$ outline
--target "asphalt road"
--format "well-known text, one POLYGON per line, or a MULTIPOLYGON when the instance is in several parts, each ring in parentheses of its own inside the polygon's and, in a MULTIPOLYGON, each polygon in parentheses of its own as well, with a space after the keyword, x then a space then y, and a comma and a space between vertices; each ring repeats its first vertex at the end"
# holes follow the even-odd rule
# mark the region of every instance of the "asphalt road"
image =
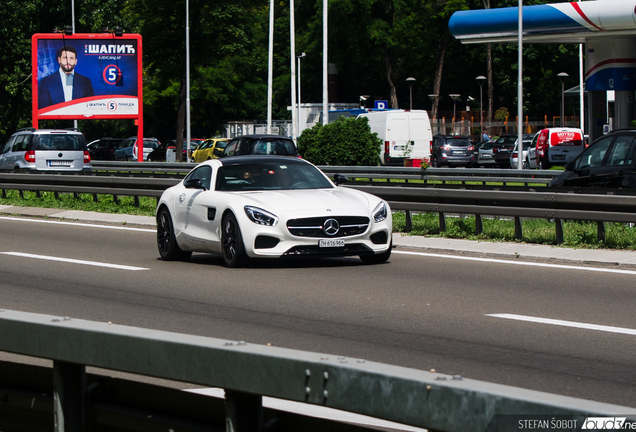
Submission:
POLYGON ((198 254, 187 263, 159 261, 153 231, 103 228, 95 226, 9 220, 0 220, 0 308, 64 316, 136 326, 334 354, 438 372, 626 406, 636 407, 636 320, 633 313, 636 275, 429 257, 395 251, 387 264, 366 267, 356 258, 310 261, 260 262, 247 269, 225 269, 217 256, 198 254), (90 265, 69 260, 137 267, 142 270, 90 265), (584 328, 586 323, 606 327, 584 328), (538 319, 562 320, 540 323, 538 319), (63 258, 56 262, 42 257, 63 258))

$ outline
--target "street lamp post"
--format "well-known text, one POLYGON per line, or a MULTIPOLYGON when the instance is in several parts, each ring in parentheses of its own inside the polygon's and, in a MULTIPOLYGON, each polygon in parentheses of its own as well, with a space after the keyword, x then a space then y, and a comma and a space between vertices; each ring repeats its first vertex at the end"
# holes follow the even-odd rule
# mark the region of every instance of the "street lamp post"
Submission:
POLYGON ((458 94, 452 94, 448 95, 453 99, 453 121, 452 126, 453 130, 453 134, 455 134, 455 129, 456 109, 456 100, 462 95, 458 94))
POLYGON ((476 81, 477 80, 480 87, 480 132, 481 136, 480 137, 480 142, 483 137, 484 132, 483 121, 483 108, 482 91, 483 81, 487 79, 487 78, 483 76, 480 76, 476 77, 476 81))
POLYGON ((412 77, 410 77, 405 80, 409 85, 410 91, 410 110, 412 110, 412 87, 416 79, 412 77))
POLYGON ((297 130, 299 136, 301 132, 300 129, 300 115, 301 93, 301 76, 300 72, 301 64, 301 59, 307 56, 306 55, 303 51, 301 54, 297 55, 298 68, 297 87, 298 96, 297 117, 297 123, 298 121, 297 130))
POLYGON ((564 85, 565 81, 569 76, 566 72, 562 72, 557 75, 558 76, 560 80, 562 85, 561 112, 561 126, 565 128, 565 119, 564 98, 564 85))

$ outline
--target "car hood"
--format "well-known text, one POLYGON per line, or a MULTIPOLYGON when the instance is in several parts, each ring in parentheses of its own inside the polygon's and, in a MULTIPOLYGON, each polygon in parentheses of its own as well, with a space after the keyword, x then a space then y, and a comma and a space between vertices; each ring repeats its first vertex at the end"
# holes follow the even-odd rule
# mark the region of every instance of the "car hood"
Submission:
POLYGON ((330 189, 318 189, 306 190, 300 189, 288 190, 242 192, 229 192, 241 196, 252 205, 257 206, 269 211, 282 212, 292 211, 297 212, 315 212, 324 213, 328 209, 335 214, 340 212, 368 214, 373 199, 380 203, 380 198, 355 190, 341 187, 330 189))

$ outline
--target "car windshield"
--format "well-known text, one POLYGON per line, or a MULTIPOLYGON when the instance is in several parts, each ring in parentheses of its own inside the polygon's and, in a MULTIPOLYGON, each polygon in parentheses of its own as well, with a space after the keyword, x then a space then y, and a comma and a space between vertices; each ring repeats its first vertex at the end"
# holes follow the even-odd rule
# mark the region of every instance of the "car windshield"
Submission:
POLYGON ((255 140, 250 144, 250 154, 261 155, 271 155, 294 156, 296 155, 296 151, 294 143, 290 140, 278 139, 261 139, 255 140))
POLYGON ((447 138, 446 141, 447 145, 449 145, 455 147, 469 147, 471 144, 469 140, 465 138, 447 138))
POLYGON ((218 170, 215 189, 219 191, 244 191, 267 190, 312 189, 332 188, 334 187, 316 167, 305 163, 287 163, 276 161, 274 162, 248 163, 234 164, 223 166, 218 170))
POLYGON ((215 148, 222 149, 226 149, 224 148, 228 145, 228 141, 217 141, 216 144, 215 148))
POLYGON ((73 134, 47 134, 45 135, 39 135, 35 148, 37 150, 84 150, 85 142, 81 135, 73 134))
POLYGON ((159 142, 155 141, 144 140, 143 143, 144 149, 155 149, 159 147, 158 143, 159 142))

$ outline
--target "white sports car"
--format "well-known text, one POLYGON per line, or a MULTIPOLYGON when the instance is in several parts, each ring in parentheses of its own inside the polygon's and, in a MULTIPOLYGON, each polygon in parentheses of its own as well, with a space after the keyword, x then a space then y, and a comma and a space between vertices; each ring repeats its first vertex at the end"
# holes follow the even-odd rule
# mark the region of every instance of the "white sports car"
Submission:
POLYGON ((238 156, 206 161, 193 169, 184 180, 164 192, 157 206, 157 239, 159 252, 163 260, 188 260, 193 252, 221 254, 227 267, 242 266, 249 258, 314 257, 358 255, 364 263, 383 263, 391 256, 392 215, 388 204, 380 198, 354 189, 336 186, 346 180, 345 176, 335 175, 335 184, 311 163, 298 158, 274 156, 238 156))

